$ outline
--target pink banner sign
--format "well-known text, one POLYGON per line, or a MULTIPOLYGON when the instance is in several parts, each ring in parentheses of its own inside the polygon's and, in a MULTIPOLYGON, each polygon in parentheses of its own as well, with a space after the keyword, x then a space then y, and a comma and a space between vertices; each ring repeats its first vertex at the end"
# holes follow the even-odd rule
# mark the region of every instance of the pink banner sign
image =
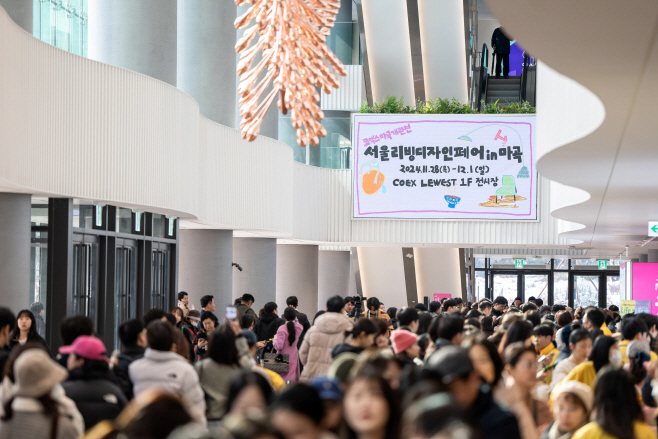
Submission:
POLYGON ((433 301, 440 302, 443 298, 450 299, 452 295, 448 294, 433 294, 433 301))
POLYGON ((658 263, 633 263, 632 274, 632 299, 638 301, 650 301, 650 313, 653 315, 658 315, 658 263))

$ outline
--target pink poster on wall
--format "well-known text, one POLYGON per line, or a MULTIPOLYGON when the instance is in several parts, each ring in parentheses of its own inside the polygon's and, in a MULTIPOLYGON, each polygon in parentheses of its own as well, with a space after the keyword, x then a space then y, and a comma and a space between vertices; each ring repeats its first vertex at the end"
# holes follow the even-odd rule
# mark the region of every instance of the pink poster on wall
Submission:
POLYGON ((443 298, 450 299, 452 295, 448 294, 433 294, 433 301, 440 302, 443 298))
POLYGON ((658 315, 658 263, 633 263, 632 272, 632 299, 638 301, 650 301, 650 313, 653 315, 658 315))

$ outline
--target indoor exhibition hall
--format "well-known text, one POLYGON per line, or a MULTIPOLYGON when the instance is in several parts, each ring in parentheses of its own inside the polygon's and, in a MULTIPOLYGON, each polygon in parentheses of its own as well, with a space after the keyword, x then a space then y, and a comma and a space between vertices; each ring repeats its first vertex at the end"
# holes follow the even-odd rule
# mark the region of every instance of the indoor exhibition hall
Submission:
POLYGON ((652 133, 658 92, 658 1, 548 0, 0 0, 0 439, 658 439, 658 142, 652 133))

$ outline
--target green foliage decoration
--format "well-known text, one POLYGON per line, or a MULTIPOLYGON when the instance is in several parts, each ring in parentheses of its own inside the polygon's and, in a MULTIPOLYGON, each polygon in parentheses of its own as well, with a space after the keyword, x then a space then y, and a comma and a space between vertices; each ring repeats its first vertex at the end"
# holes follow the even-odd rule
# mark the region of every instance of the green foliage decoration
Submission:
MULTIPOLYGON (((479 112, 468 105, 461 102, 455 98, 449 99, 444 99, 438 98, 434 100, 429 99, 425 102, 417 100, 415 107, 410 105, 405 105, 403 97, 399 99, 394 96, 388 96, 380 103, 375 103, 370 107, 367 102, 363 102, 358 113, 383 114, 478 114, 479 112)), ((490 104, 485 104, 482 100, 483 108, 483 114, 521 114, 536 113, 536 108, 530 105, 527 101, 521 102, 513 102, 509 104, 499 104, 498 101, 490 104)))

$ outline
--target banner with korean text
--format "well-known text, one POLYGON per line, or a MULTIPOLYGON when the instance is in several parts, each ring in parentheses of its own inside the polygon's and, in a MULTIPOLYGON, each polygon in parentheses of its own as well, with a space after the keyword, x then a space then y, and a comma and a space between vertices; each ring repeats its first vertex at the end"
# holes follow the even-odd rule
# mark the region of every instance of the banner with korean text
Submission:
POLYGON ((354 148, 353 191, 353 218, 445 219, 537 220, 537 182, 535 140, 535 115, 415 115, 355 114, 352 129, 352 144, 354 148))

